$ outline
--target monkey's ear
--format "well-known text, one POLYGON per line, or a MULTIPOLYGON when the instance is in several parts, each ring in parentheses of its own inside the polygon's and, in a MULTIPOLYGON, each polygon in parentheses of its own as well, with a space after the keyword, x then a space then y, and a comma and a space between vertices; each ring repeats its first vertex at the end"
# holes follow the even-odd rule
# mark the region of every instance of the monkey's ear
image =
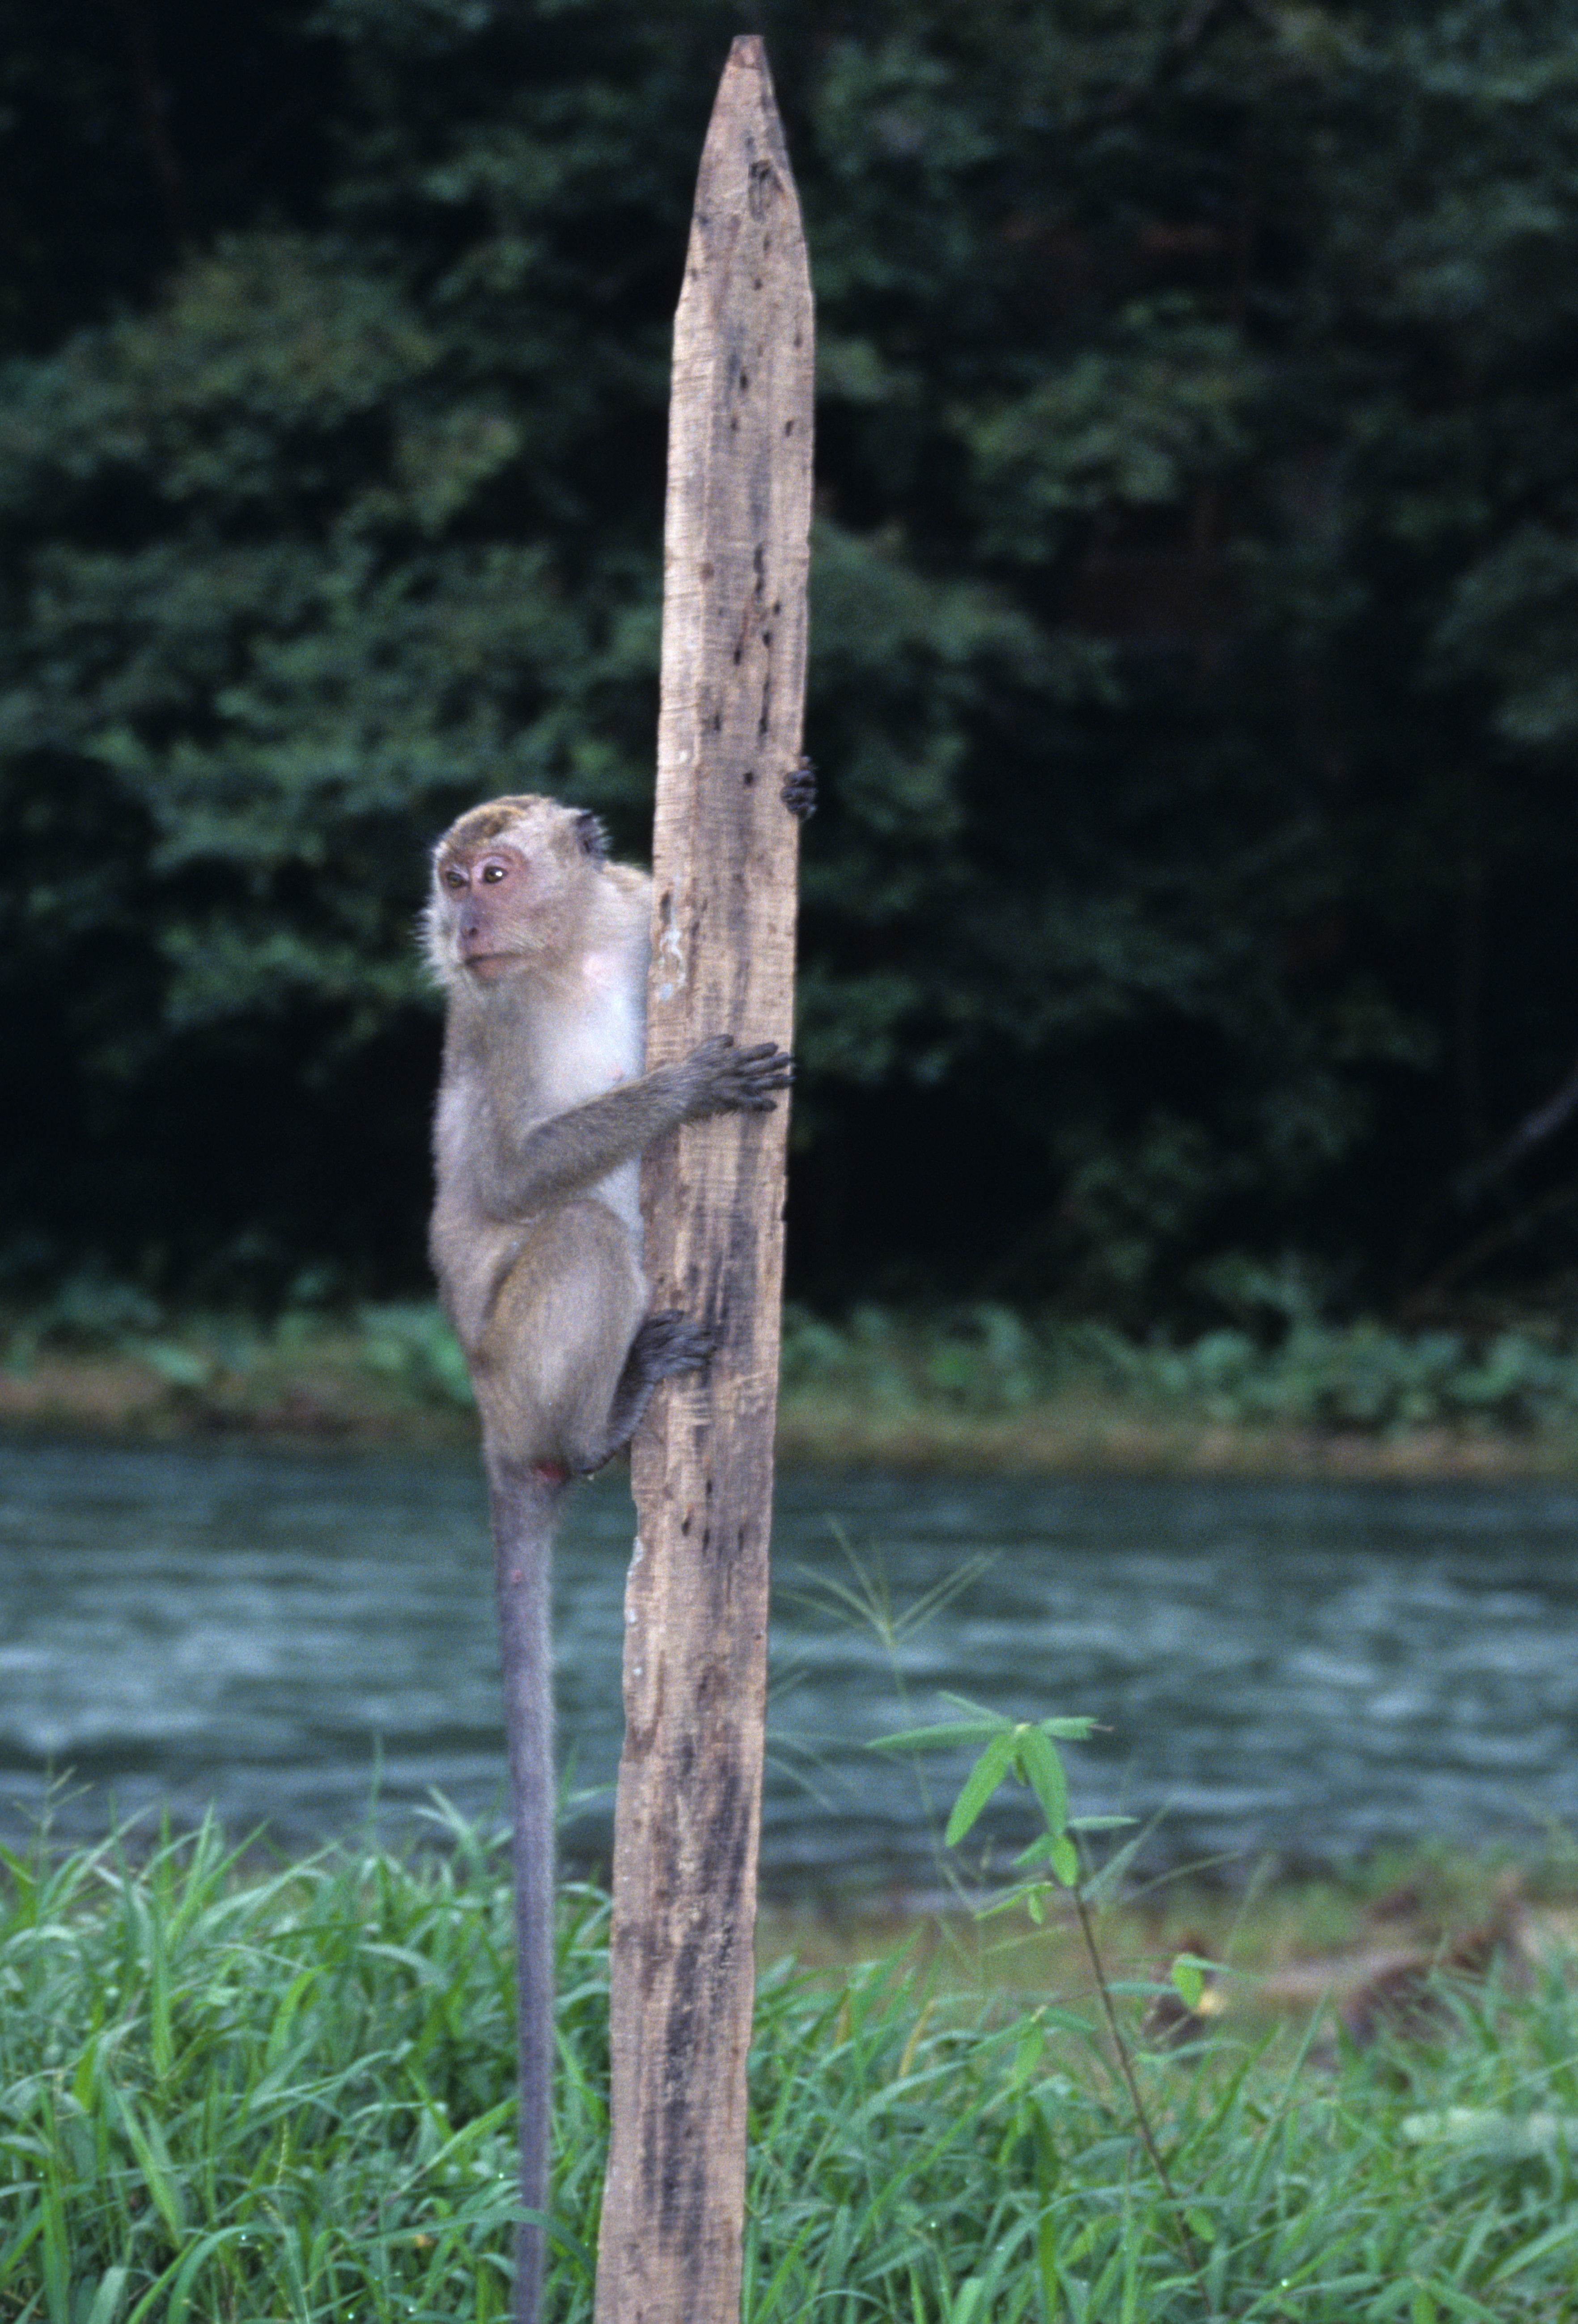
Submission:
POLYGON ((594 864, 600 867, 606 860, 607 853, 606 835, 597 816, 589 810, 576 811, 574 817, 577 838, 584 853, 594 864))

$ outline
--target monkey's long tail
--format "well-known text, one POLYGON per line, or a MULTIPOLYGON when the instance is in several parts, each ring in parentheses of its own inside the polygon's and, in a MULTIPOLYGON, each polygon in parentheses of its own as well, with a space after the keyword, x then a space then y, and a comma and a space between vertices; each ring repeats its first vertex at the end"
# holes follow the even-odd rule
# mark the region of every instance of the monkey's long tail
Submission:
MULTIPOLYGON (((521 2200, 529 2213, 546 2209, 554 2041, 555 1793, 550 1629, 551 1547, 555 1520, 566 1487, 521 1464, 489 1462, 489 1479, 512 1815, 512 1847, 518 1970, 519 2124, 521 2200)), ((537 2324, 544 2267, 544 2230, 530 2218, 517 2231, 514 2324, 537 2324)))

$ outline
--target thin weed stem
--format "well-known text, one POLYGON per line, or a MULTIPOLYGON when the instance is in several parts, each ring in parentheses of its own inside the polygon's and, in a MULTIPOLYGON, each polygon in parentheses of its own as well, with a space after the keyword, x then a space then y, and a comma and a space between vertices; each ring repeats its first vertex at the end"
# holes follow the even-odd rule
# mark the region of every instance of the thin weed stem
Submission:
POLYGON ((1181 2254, 1195 2279, 1210 2316, 1220 2313, 1207 2278, 1205 2260, 1158 2144, 1150 2116, 1134 2070, 1131 2049, 1119 2022, 1103 1959, 1084 1896, 1077 1886, 1071 1891, 1082 1938, 1103 2015, 1138 2132, 1167 2205, 1167 2213, 1175 2227, 1181 2254))

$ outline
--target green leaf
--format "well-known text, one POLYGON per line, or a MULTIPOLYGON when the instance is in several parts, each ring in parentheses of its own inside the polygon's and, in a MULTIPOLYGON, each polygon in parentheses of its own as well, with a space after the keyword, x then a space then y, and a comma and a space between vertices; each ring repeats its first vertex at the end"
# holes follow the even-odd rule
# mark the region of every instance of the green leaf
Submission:
POLYGON ((869 1748, 879 1750, 922 1750, 955 1748, 973 1743, 984 1743, 1011 1729, 1011 1722, 992 1716, 976 1720, 963 1720, 906 1729, 887 1736, 871 1738, 869 1748))
POLYGON ((1048 1852, 1048 1860, 1055 1877, 1065 1888, 1074 1890, 1079 1884, 1081 1870, 1077 1851, 1073 1841, 1065 1835, 1052 1841, 1048 1852))
POLYGON ((1174 1958, 1170 1965, 1169 1973, 1173 1986, 1189 2010, 1194 2012, 1198 2010, 1204 1988, 1204 1966, 1193 1956, 1182 1954, 1174 1958))
POLYGON ((1013 1764, 1017 1748, 1014 1730, 1010 1728, 995 1736, 971 1770, 956 1799, 944 1832, 946 1845, 955 1846, 971 1830, 1013 1764))
POLYGON ((1059 1757, 1042 1725, 1020 1729, 1018 1740, 1018 1759, 1024 1775, 1038 1801, 1049 1836, 1060 1837, 1066 1827, 1069 1802, 1066 1774, 1059 1757))

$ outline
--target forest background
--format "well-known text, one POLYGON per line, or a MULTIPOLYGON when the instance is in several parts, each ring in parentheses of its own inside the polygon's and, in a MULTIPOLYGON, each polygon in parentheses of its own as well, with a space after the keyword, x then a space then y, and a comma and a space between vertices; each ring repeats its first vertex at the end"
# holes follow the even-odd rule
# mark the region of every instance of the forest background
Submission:
MULTIPOLYGON (((857 1299, 1001 1300, 1176 1333, 1298 1305, 1407 1318, 1500 1296, 1563 1316, 1578 1294, 1578 8, 1567 0, 1382 0, 1353 11, 1254 0, 800 0, 761 8, 807 218, 821 327, 809 742, 822 791, 806 847, 790 1284, 829 1314, 857 1299)), ((619 850, 640 856, 651 825, 669 340, 703 127, 738 8, 677 0, 0 0, 0 1294, 23 1301, 88 1275, 171 1296, 268 1305, 420 1290, 438 1018, 411 942, 428 844, 456 810, 500 788, 550 789, 605 816, 619 850)))

